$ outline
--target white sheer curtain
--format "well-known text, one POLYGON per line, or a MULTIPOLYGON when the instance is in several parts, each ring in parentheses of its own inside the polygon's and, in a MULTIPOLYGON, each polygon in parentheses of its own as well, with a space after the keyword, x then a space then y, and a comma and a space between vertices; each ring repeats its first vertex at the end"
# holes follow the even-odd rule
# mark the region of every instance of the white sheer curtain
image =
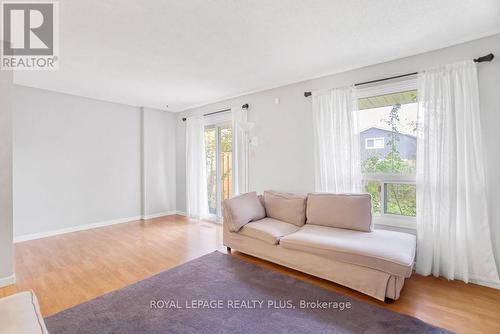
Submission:
POLYGON ((418 119, 417 170, 417 231, 418 249, 416 269, 418 273, 425 275, 443 276, 449 279, 459 279, 466 281, 498 282, 498 274, 492 248, 487 203, 483 144, 482 144, 476 63, 466 61, 422 72, 418 77, 419 113, 418 119))
POLYGON ((234 196, 248 192, 248 135, 249 127, 247 110, 240 107, 235 107, 231 109, 232 118, 233 140, 233 165, 232 169, 233 177, 233 194, 234 196))
POLYGON ((348 193, 358 192, 362 191, 362 183, 359 150, 359 134, 355 117, 356 103, 354 87, 346 87, 320 92, 313 92, 313 115, 314 137, 315 183, 316 191, 323 192, 348 193))
POLYGON ((208 218, 208 201, 207 189, 206 166, 205 147, 204 138, 204 119, 200 116, 193 116, 186 119, 186 197, 187 215, 192 218, 203 219, 208 218))

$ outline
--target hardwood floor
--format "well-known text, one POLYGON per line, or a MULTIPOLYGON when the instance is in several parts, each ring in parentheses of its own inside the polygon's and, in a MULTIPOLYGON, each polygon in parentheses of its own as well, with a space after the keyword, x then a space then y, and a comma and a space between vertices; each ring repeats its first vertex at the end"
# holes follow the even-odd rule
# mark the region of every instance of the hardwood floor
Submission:
MULTIPOLYGON (((222 230, 220 225, 206 222, 195 223, 182 216, 169 216, 160 218, 105 227, 19 243, 15 245, 15 270, 17 281, 15 285, 0 289, 0 297, 24 290, 33 289, 38 297, 43 315, 47 316, 138 281, 215 250, 226 252, 222 244, 222 230)), ((461 333, 500 333, 500 291, 472 284, 414 275, 406 283, 400 299, 392 304, 386 304, 339 285, 233 251, 231 255, 270 269, 276 270, 323 287, 402 313, 417 317, 429 323, 461 333)))

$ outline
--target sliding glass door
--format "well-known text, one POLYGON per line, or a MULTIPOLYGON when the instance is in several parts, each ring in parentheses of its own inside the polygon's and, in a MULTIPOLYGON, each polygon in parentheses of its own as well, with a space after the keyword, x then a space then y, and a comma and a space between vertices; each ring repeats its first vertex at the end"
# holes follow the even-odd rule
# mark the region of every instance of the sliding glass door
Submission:
POLYGON ((231 197, 233 188, 232 169, 232 128, 230 122, 211 125, 205 127, 206 172, 207 176, 208 196, 209 211, 212 218, 219 220, 222 216, 221 207, 221 203, 223 200, 231 197))

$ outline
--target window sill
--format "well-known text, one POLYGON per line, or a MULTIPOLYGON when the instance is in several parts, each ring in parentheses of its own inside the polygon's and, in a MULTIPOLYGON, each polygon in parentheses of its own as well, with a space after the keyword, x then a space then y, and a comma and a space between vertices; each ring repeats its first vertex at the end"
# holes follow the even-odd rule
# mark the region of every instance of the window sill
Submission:
POLYGON ((416 219, 412 217, 392 217, 388 215, 383 215, 385 216, 375 216, 373 219, 375 225, 380 225, 385 226, 396 227, 400 228, 416 230, 416 219))

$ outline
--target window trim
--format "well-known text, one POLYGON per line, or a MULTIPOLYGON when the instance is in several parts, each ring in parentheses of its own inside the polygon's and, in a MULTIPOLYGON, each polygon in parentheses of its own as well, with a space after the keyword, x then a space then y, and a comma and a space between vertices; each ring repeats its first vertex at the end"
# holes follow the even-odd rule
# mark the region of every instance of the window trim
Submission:
POLYGON ((417 77, 416 75, 400 79, 396 79, 384 82, 385 83, 376 83, 364 85, 356 90, 356 100, 358 99, 377 96, 390 94, 414 90, 418 90, 417 77))
POLYGON ((379 173, 375 174, 369 173, 362 174, 363 182, 367 182, 371 181, 380 183, 380 190, 379 194, 380 198, 381 209, 381 213, 373 213, 373 220, 376 225, 380 225, 405 228, 410 229, 416 229, 416 217, 393 214, 385 213, 385 184, 412 184, 416 185, 416 178, 415 174, 401 174, 379 173))
POLYGON ((417 229, 416 224, 416 217, 411 217, 395 215, 387 215, 381 216, 374 213, 373 220, 375 226, 381 225, 382 226, 388 226, 392 227, 408 229, 415 230, 417 229))

